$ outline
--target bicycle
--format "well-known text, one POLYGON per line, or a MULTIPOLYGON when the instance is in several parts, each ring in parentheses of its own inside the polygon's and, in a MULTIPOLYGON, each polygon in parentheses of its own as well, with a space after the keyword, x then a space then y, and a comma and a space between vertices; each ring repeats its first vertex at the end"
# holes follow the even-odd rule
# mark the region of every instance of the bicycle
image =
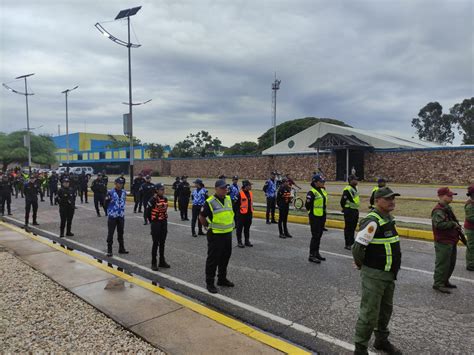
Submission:
POLYGON ((291 188, 292 199, 293 205, 296 210, 302 210, 304 206, 304 202, 302 198, 298 197, 297 193, 299 189, 297 190, 293 185, 291 188))

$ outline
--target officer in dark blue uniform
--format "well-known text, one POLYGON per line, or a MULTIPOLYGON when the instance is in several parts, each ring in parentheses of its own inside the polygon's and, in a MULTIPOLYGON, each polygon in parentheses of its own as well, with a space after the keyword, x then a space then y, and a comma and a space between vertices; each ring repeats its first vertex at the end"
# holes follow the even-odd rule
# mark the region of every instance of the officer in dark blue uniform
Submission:
POLYGON ((28 227, 29 221, 29 217, 31 209, 33 210, 33 225, 39 225, 37 221, 38 201, 39 187, 36 181, 36 177, 33 175, 31 175, 29 181, 25 183, 24 187, 25 205, 25 228, 28 227))
POLYGON ((145 183, 143 183, 139 190, 141 195, 144 207, 143 215, 144 221, 144 225, 147 225, 149 221, 148 216, 146 209, 148 204, 148 202, 153 196, 154 191, 155 189, 155 185, 151 182, 151 178, 148 174, 145 178, 145 183))
POLYGON ((56 199, 59 204, 60 222, 60 238, 64 237, 64 230, 66 226, 66 236, 75 236, 71 231, 72 220, 74 215, 75 207, 75 198, 76 198, 74 189, 70 187, 70 182, 68 178, 64 178, 62 184, 62 186, 59 190, 56 199))

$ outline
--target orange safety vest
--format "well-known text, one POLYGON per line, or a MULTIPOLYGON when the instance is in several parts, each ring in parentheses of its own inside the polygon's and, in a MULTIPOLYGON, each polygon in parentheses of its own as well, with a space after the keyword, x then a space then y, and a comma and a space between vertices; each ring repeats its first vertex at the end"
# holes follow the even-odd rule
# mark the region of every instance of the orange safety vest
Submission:
MULTIPOLYGON (((249 205, 249 201, 244 191, 242 189, 240 192, 241 201, 240 206, 240 214, 246 214, 248 213, 249 205)), ((250 211, 253 212, 253 195, 251 191, 247 191, 249 192, 251 202, 250 207, 250 211)))
POLYGON ((167 220, 167 214, 168 204, 167 200, 163 198, 157 197, 155 201, 155 205, 153 207, 151 211, 151 220, 152 222, 159 221, 163 221, 167 220))

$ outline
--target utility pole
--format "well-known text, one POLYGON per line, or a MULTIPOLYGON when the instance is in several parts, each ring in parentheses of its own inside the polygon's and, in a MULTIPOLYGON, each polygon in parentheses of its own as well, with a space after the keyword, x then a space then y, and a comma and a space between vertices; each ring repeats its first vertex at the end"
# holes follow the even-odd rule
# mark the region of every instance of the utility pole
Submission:
POLYGON ((272 84, 272 104, 273 118, 272 116, 273 122, 273 145, 276 145, 276 108, 277 94, 277 90, 279 90, 281 81, 276 78, 276 72, 275 75, 275 79, 273 83, 272 84))

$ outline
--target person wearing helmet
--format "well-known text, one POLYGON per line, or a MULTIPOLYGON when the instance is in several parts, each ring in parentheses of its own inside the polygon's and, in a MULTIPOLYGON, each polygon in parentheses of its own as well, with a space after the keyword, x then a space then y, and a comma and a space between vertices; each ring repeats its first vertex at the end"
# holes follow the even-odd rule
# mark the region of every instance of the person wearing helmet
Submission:
POLYGON ((202 225, 198 218, 200 213, 201 209, 208 197, 208 192, 203 183, 201 179, 194 180, 195 188, 192 192, 191 199, 192 197, 192 213, 191 228, 193 237, 197 237, 195 229, 196 225, 196 221, 198 224, 198 235, 205 235, 202 229, 202 225))
POLYGON ((326 220, 328 199, 328 194, 324 186, 325 180, 319 175, 317 174, 313 176, 311 184, 312 189, 307 193, 305 206, 308 212, 310 226, 312 238, 310 243, 309 260, 310 262, 319 263, 327 259, 322 257, 319 250, 321 238, 323 233, 326 220))
POLYGON ((170 265, 166 262, 164 254, 165 250, 165 243, 167 235, 167 222, 168 216, 167 212, 168 206, 168 199, 164 196, 165 186, 158 182, 154 187, 154 195, 148 202, 146 208, 148 221, 150 220, 152 240, 153 240, 151 269, 158 272, 158 267, 163 268, 170 268, 170 265), (157 252, 159 248, 159 263, 157 263, 157 252))

